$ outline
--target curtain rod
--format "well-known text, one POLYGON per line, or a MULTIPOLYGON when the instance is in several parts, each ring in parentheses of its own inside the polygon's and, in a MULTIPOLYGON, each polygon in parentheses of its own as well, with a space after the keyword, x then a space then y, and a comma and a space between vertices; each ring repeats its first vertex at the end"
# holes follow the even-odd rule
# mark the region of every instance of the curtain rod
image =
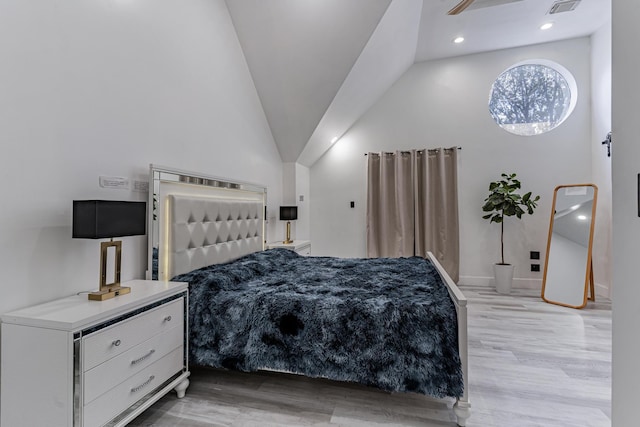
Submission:
MULTIPOLYGON (((433 148, 435 149, 426 149, 426 151, 433 151, 440 150, 437 148, 433 148)), ((410 151, 401 151, 401 153, 410 153, 410 151)), ((444 150, 450 150, 453 148, 444 148, 444 150)), ((423 150, 417 150, 418 152, 425 151, 425 149, 421 149, 423 150)), ((462 150, 462 147, 457 147, 458 150, 462 150)), ((369 155, 367 154, 369 153, 364 153, 365 156, 369 155)), ((386 152, 392 154, 394 153, 392 152, 386 152)))

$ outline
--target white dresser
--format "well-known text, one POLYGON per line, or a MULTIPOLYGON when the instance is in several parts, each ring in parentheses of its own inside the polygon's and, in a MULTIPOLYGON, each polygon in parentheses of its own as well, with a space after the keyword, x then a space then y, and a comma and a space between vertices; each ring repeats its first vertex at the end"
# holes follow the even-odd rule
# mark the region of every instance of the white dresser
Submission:
POLYGON ((88 427, 108 425, 124 426, 165 394, 174 389, 182 398, 188 385, 188 324, 186 315, 188 307, 188 289, 186 283, 137 280, 126 283, 131 289, 131 293, 104 301, 89 301, 85 294, 69 297, 1 315, 1 386, 0 425, 4 427, 65 426, 81 426, 88 427))
POLYGON ((277 242, 272 242, 267 245, 268 249, 279 248, 283 248, 295 251, 297 253, 304 256, 311 256, 311 242, 307 240, 295 240, 291 243, 287 244, 282 242, 283 241, 277 242))

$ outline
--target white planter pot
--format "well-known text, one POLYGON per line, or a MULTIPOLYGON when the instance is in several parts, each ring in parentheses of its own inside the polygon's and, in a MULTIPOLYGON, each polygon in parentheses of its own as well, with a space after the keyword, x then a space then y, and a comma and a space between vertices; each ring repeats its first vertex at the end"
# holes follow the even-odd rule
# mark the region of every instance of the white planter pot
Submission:
POLYGON ((504 265, 498 264, 494 264, 494 275, 496 287, 496 292, 503 294, 508 294, 511 292, 513 279, 514 270, 514 266, 509 264, 504 265))

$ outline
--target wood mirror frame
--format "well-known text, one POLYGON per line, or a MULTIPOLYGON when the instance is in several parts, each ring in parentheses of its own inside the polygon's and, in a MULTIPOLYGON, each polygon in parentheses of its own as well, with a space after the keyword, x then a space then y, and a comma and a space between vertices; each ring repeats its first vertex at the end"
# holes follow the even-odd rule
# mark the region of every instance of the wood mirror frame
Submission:
POLYGON ((578 309, 586 307, 588 299, 595 300, 594 289, 592 259, 592 249, 598 189, 595 184, 574 184, 570 185, 560 185, 555 188, 549 228, 542 286, 541 297, 545 302, 578 309))

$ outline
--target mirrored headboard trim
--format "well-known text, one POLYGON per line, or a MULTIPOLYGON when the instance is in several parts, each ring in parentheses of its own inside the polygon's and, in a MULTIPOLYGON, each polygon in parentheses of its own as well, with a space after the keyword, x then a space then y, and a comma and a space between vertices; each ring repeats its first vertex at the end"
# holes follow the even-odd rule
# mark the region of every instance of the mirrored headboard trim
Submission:
POLYGON ((180 196, 195 199, 235 202, 251 202, 260 207, 257 236, 260 236, 250 246, 252 251, 264 249, 266 240, 265 217, 264 213, 267 202, 267 191, 266 187, 251 183, 230 180, 204 174, 185 171, 151 164, 149 179, 149 218, 148 261, 147 278, 157 280, 170 280, 173 275, 169 266, 170 260, 168 246, 171 226, 169 222, 170 197, 180 196))

